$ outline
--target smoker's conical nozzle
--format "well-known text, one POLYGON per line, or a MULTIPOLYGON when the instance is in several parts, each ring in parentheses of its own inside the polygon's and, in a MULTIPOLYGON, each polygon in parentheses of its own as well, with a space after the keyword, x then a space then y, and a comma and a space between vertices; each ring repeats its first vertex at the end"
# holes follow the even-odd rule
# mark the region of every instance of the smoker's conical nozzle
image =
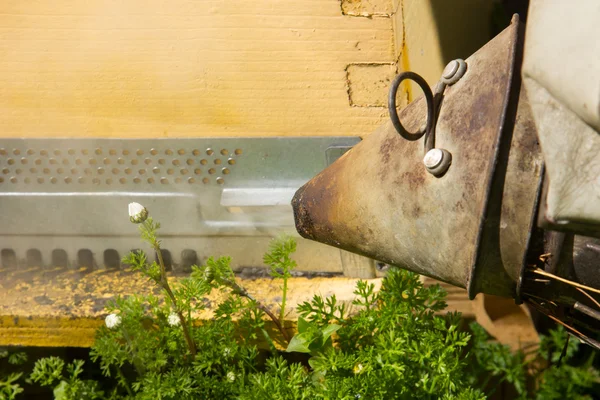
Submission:
MULTIPOLYGON (((530 147, 516 142, 509 158, 503 151, 511 148, 511 132, 505 127, 506 121, 519 121, 515 131, 516 140, 535 143, 535 136, 525 100, 518 102, 519 90, 510 90, 519 71, 515 71, 518 25, 517 21, 467 60, 468 70, 458 82, 445 88, 436 126, 435 147, 447 150, 452 156, 452 164, 443 177, 437 177, 428 172, 423 163, 424 149, 422 140, 410 141, 399 135, 390 122, 385 124, 298 190, 292 201, 297 231, 301 236, 439 279, 469 289, 472 296, 480 291, 508 296, 513 294, 521 266, 537 189, 539 171, 529 165, 540 156, 530 147), (513 208, 501 213, 498 205, 503 202, 513 208), (511 227, 501 232, 499 226, 511 227)), ((426 123, 426 102, 420 99, 400 111, 400 119, 408 132, 415 132, 426 123)))

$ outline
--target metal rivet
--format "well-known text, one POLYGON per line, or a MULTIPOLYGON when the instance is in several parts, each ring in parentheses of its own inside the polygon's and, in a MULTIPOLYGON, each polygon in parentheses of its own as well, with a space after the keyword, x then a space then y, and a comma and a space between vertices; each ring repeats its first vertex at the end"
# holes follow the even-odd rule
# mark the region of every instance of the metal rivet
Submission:
POLYGON ((443 158, 443 154, 442 150, 434 148, 434 149, 429 150, 424 157, 423 161, 426 167, 430 169, 435 168, 441 164, 443 158))
POLYGON ((447 85, 451 85, 459 81, 463 77, 467 70, 467 65, 465 61, 461 59, 456 59, 448 63, 444 69, 442 74, 441 81, 447 85))
POLYGON ((447 79, 448 79, 452 78, 457 71, 459 67, 459 64, 457 60, 453 60, 447 64, 443 71, 442 76, 447 79))
POLYGON ((446 173, 452 162, 452 155, 447 150, 434 148, 428 151, 424 157, 423 161, 428 172, 437 177, 441 177, 442 175, 446 173))

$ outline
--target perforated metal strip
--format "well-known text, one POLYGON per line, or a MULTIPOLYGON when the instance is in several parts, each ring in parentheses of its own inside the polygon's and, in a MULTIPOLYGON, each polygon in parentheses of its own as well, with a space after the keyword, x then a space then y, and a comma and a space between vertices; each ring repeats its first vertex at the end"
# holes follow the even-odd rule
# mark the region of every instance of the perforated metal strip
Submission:
MULTIPOLYGON (((233 254, 235 266, 260 266, 269 238, 283 232, 295 233, 292 211, 289 202, 295 190, 361 140, 354 137, 314 137, 310 138, 216 138, 180 139, 0 139, 0 255, 3 266, 54 265, 105 267, 118 267, 120 258, 130 250, 141 246, 136 229, 127 219, 127 204, 133 200, 144 204, 162 225, 161 232, 172 266, 182 269, 211 255, 233 254)), ((296 257, 303 261, 305 270, 343 271, 339 250, 303 240, 296 257)))

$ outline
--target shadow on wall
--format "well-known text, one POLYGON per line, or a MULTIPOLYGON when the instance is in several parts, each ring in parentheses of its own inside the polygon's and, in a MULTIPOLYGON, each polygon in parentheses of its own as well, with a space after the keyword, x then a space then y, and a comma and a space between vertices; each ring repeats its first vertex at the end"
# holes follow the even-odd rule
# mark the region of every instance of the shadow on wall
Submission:
POLYGON ((439 0, 429 0, 433 16, 437 27, 441 53, 444 64, 456 58, 466 58, 480 48, 509 25, 513 14, 518 13, 522 21, 526 20, 529 0, 503 0, 499 1, 485 0, 459 0, 455 1, 439 0))

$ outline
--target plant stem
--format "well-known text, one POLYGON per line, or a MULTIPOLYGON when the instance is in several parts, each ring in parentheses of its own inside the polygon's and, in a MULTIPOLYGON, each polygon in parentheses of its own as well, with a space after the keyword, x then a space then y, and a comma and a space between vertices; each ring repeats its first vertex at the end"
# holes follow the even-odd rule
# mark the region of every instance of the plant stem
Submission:
POLYGON ((134 397, 134 393, 133 392, 127 383, 127 381, 120 367, 118 366, 116 366, 117 373, 120 379, 120 382, 122 386, 124 386, 129 396, 133 398, 134 397))
POLYGON ((238 295, 245 297, 252 301, 256 303, 257 307, 258 308, 268 315, 270 319, 274 322, 276 326, 282 335, 285 341, 289 343, 290 339, 288 334, 283 325, 283 320, 280 321, 268 308, 255 298, 247 292, 244 288, 240 286, 234 281, 229 280, 225 280, 224 283, 231 287, 238 295))
POLYGON ((192 361, 195 357, 197 352, 195 344, 191 337, 186 318, 180 310, 178 306, 177 301, 169 285, 168 280, 166 274, 166 270, 165 265, 160 246, 156 241, 153 245, 158 257, 161 274, 160 280, 160 284, 163 288, 172 302, 172 306, 177 314, 179 316, 184 335, 186 341, 192 357, 192 361))
POLYGON ((133 364, 137 372, 140 377, 144 375, 145 373, 145 369, 143 365, 140 365, 138 356, 132 341, 127 331, 123 328, 122 330, 124 338, 125 338, 129 345, 131 349, 132 355, 133 364))
POLYGON ((279 321, 282 325, 284 322, 286 304, 286 300, 288 287, 288 282, 289 274, 284 271, 283 278, 282 298, 279 321))
POLYGON ((267 341, 270 347, 271 351, 274 356, 276 355, 277 351, 276 347, 268 333, 264 328, 260 328, 266 341, 267 341))

